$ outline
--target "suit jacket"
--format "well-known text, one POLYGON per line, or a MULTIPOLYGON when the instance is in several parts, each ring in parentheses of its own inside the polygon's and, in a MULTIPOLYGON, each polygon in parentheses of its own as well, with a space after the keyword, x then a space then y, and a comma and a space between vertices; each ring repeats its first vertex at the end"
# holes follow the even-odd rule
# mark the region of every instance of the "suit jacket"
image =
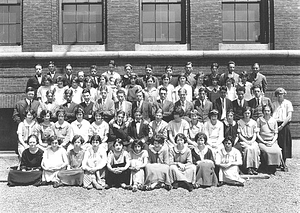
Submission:
POLYGON ((71 123, 76 120, 75 115, 75 111, 78 105, 76 103, 72 102, 71 102, 68 108, 68 103, 64 103, 61 107, 65 110, 66 114, 66 121, 70 123, 71 123))
POLYGON ((35 75, 31 77, 30 77, 27 82, 26 89, 27 87, 31 87, 34 88, 37 92, 37 90, 41 85, 38 80, 37 76, 35 75))
MULTIPOLYGON (((221 118, 223 111, 221 99, 221 97, 218 98, 218 100, 217 98, 213 104, 213 108, 218 110, 219 114, 218 115, 218 119, 221 120, 221 118)), ((230 99, 226 98, 225 97, 226 110, 225 114, 230 110, 228 109, 233 109, 232 102, 230 99)))
POLYGON ((110 99, 106 98, 106 100, 104 104, 102 104, 102 100, 101 98, 96 102, 95 103, 93 107, 93 111, 100 110, 103 112, 103 120, 104 120, 108 123, 114 116, 115 110, 115 106, 114 102, 110 99))
POLYGON ((63 76, 64 75, 60 73, 59 74, 56 70, 53 77, 53 79, 51 73, 50 72, 46 72, 48 73, 46 74, 52 78, 54 84, 55 82, 57 77, 59 76, 63 76))
POLYGON ((128 129, 128 133, 127 140, 130 141, 130 139, 137 139, 141 140, 143 139, 145 143, 147 143, 149 138, 149 127, 148 123, 144 123, 146 122, 142 119, 140 125, 139 134, 137 134, 136 123, 136 121, 134 120, 129 124, 128 129))
POLYGON ((64 73, 63 77, 65 85, 63 86, 67 86, 71 87, 72 81, 76 76, 73 74, 71 75, 71 79, 68 77, 70 76, 68 76, 65 74, 64 73))
MULTIPOLYGON (((186 101, 186 106, 185 106, 183 118, 189 122, 191 121, 190 116, 191 112, 194 108, 194 106, 192 102, 186 101)), ((180 99, 179 101, 175 102, 175 110, 178 107, 182 107, 180 99)))
MULTIPOLYGON (((152 120, 153 120, 154 116, 153 115, 153 111, 152 104, 148 102, 144 101, 143 100, 141 108, 143 119, 149 122, 152 120)), ((137 103, 137 101, 134 101, 132 104, 132 115, 134 115, 134 113, 137 109, 138 108, 137 103)))
POLYGON ((265 94, 267 87, 267 82, 266 77, 262 74, 258 72, 256 75, 253 73, 252 72, 249 76, 249 82, 251 82, 254 86, 254 84, 258 84, 261 85, 262 89, 262 90, 265 94))
MULTIPOLYGON (((128 117, 132 117, 132 103, 128 101, 125 101, 125 99, 123 104, 125 104, 125 112, 128 117)), ((119 108, 119 101, 117 102, 115 102, 115 110, 116 114, 120 109, 119 108)))
MULTIPOLYGON (((222 74, 221 75, 219 81, 219 82, 221 86, 226 85, 226 78, 227 78, 229 73, 227 72, 222 74)), ((233 77, 234 81, 235 81, 234 85, 237 85, 239 82, 239 75, 236 73, 234 72, 232 73, 233 77)))
POLYGON ((272 103, 270 99, 266 97, 260 97, 260 103, 257 103, 257 101, 255 97, 251 99, 248 103, 249 105, 252 109, 252 119, 257 120, 257 118, 261 117, 263 115, 262 111, 262 107, 265 105, 267 105, 271 107, 273 112, 274 110, 274 108, 272 103))
POLYGON ((125 142, 127 141, 128 132, 127 134, 127 126, 123 122, 120 126, 115 122, 117 121, 115 121, 110 124, 109 125, 109 136, 108 141, 113 142, 111 141, 115 141, 118 138, 122 139, 124 143, 125 142))
POLYGON ((26 115, 25 116, 25 111, 30 108, 34 110, 37 113, 40 103, 39 101, 35 100, 32 101, 31 106, 29 106, 25 98, 16 103, 13 113, 12 120, 13 118, 14 122, 18 124, 23 121, 26 115))
POLYGON ((205 100, 204 105, 205 106, 202 106, 200 100, 198 99, 194 101, 194 105, 195 109, 199 112, 199 121, 203 123, 209 120, 208 116, 209 112, 213 109, 213 103, 207 99, 205 100))
POLYGON ((170 101, 167 100, 166 99, 162 105, 162 102, 159 98, 157 101, 153 103, 153 114, 154 116, 157 109, 162 109, 163 113, 163 120, 167 122, 171 121, 173 118, 172 114, 174 110, 174 103, 170 101))
POLYGON ((241 107, 238 103, 238 99, 237 99, 232 102, 232 103, 234 114, 234 120, 238 121, 239 120, 243 118, 243 109, 248 106, 248 101, 245 100, 245 98, 243 104, 241 107))
POLYGON ((84 119, 88 120, 91 124, 93 117, 92 119, 93 113, 94 102, 90 101, 90 102, 87 106, 86 102, 82 102, 79 104, 84 111, 84 119))

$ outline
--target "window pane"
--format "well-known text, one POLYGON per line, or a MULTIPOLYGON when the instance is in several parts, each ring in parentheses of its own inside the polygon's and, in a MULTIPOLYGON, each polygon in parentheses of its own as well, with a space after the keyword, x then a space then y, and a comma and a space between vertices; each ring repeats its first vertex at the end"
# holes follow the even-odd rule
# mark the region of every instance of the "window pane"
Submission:
POLYGON ((76 20, 76 6, 74 5, 64 5, 63 16, 63 22, 66 23, 75 22, 76 20))
POLYGON ((9 36, 8 29, 8 25, 0 25, 0 43, 7 43, 9 42, 8 38, 9 36))
POLYGON ((65 24, 63 28, 63 41, 66 42, 76 42, 76 24, 65 24))
POLYGON ((8 23, 8 19, 9 15, 8 10, 8 6, 0 6, 0 23, 8 23))
POLYGON ((232 4, 223 4, 223 21, 234 21, 234 5, 232 4))
POLYGON ((247 4, 236 4, 236 12, 235 16, 236 14, 235 20, 238 21, 247 21, 247 4))
POLYGON ((78 5, 77 8, 77 22, 88 22, 89 10, 89 6, 87 5, 78 5))
POLYGON ((85 24, 79 23, 81 24, 77 24, 77 42, 89 42, 89 24, 85 24))
POLYGON ((9 28, 9 43, 16 43, 16 32, 17 28, 16 30, 16 25, 10 25, 9 28))
POLYGON ((177 4, 173 4, 169 5, 169 22, 181 22, 181 5, 177 4))
POLYGON ((169 25, 169 41, 180 42, 181 40, 181 24, 179 23, 172 23, 170 24, 169 25))
POLYGON ((167 22, 168 20, 168 5, 156 5, 156 22, 167 22))
POLYGON ((143 41, 146 42, 151 42, 155 41, 155 24, 145 24, 144 22, 143 27, 143 41))
POLYGON ((20 23, 20 6, 15 5, 17 6, 10 6, 9 21, 11 23, 20 23))
POLYGON ((236 23, 236 41, 247 41, 247 23, 236 23))
POLYGON ((102 5, 90 5, 90 22, 102 22, 102 5))
POLYGON ((254 23, 249 23, 248 26, 248 37, 250 41, 254 41, 259 42, 260 30, 260 26, 259 22, 252 22, 254 23))
POLYGON ((259 21, 259 4, 249 4, 248 7, 248 21, 259 21))
POLYGON ((223 40, 226 41, 233 41, 235 40, 234 29, 234 23, 223 23, 223 40))
POLYGON ((143 22, 155 22, 155 5, 143 5, 143 22))
POLYGON ((156 25, 156 41, 168 41, 168 36, 169 38, 168 31, 168 24, 166 23, 159 23, 157 24, 156 25))
POLYGON ((91 24, 89 25, 90 29, 90 42, 102 42, 102 24, 100 23, 96 23, 98 24, 91 24))

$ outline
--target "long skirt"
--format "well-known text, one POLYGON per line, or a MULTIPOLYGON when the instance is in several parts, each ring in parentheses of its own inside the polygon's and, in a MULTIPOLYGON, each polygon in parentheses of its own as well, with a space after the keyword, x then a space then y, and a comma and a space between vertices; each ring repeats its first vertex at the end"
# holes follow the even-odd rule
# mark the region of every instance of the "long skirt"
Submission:
POLYGON ((222 181, 226 183, 233 184, 240 183, 244 183, 245 181, 244 179, 240 177, 239 172, 239 167, 237 166, 231 166, 227 168, 220 168, 219 173, 219 181, 222 181))
POLYGON ((51 172, 53 171, 45 171, 44 169, 42 176, 42 181, 51 182, 59 182, 59 180, 58 175, 59 171, 51 172))
MULTIPOLYGON (((286 158, 291 158, 292 156, 292 140, 289 123, 285 125, 285 126, 282 130, 278 132, 278 144, 281 149, 282 149, 282 153, 284 162, 286 161, 286 158)), ((282 123, 283 122, 278 122, 278 126, 280 126, 282 123)))
POLYGON ((97 182, 97 183, 104 187, 106 182, 105 180, 106 168, 106 167, 104 168, 99 170, 93 173, 92 173, 88 171, 84 171, 83 180, 83 186, 86 187, 88 187, 95 179, 97 182))
POLYGON ((205 160, 203 161, 199 161, 201 162, 197 163, 196 174, 196 183, 202 186, 217 186, 218 180, 214 170, 215 168, 214 162, 210 160, 205 160))
POLYGON ((243 160, 243 166, 246 168, 258 168, 260 163, 260 150, 258 145, 257 142, 254 142, 250 145, 249 145, 244 142, 237 142, 235 146, 236 148, 242 152, 243 160))
POLYGON ((147 164, 145 168, 146 177, 145 180, 145 184, 148 185, 160 182, 160 183, 164 183, 167 185, 171 185, 169 165, 165 164, 162 164, 154 163, 152 164, 147 164))
POLYGON ((63 170, 58 172, 58 177, 60 180, 64 185, 75 186, 81 186, 83 183, 83 170, 81 169, 72 169, 70 170, 63 170))
POLYGON ((19 186, 32 185, 41 181, 42 177, 42 171, 29 171, 13 170, 13 169, 9 171, 8 178, 8 185, 11 186, 19 186))
MULTIPOLYGON (((131 174, 129 169, 126 170, 119 174, 116 174, 108 170, 107 169, 106 182, 109 187, 120 187, 121 184, 124 183, 127 185, 131 184, 130 183, 130 174, 131 174)), ((116 164, 112 165, 112 168, 124 167, 126 164, 127 163, 122 163, 120 164, 116 164)))
POLYGON ((194 184, 196 179, 196 166, 192 164, 189 164, 188 166, 187 164, 184 171, 180 171, 177 165, 172 165, 168 168, 170 168, 170 179, 171 183, 175 182, 176 181, 186 181, 186 182, 194 184))
POLYGON ((279 146, 277 143, 275 143, 270 147, 269 147, 262 143, 259 143, 259 147, 261 151, 261 157, 262 157, 261 161, 266 165, 281 165, 282 156, 280 147, 279 146))

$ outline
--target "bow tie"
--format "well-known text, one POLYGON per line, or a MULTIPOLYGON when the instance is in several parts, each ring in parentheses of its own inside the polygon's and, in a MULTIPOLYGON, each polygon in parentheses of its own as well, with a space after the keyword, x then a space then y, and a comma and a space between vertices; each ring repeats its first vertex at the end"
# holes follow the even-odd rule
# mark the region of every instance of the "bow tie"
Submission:
POLYGON ((56 129, 60 130, 64 129, 60 126, 55 128, 58 128, 56 129))
POLYGON ((138 123, 141 123, 141 121, 136 121, 136 125, 138 123))

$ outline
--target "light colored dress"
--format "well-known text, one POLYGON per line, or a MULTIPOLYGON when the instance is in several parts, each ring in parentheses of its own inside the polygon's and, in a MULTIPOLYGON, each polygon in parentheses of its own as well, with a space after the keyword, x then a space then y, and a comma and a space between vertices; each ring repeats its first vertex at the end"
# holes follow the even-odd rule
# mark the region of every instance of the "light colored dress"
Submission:
MULTIPOLYGON (((251 167, 256 168, 260 167, 259 166, 260 158, 260 150, 256 141, 255 141, 250 145, 242 141, 238 141, 240 142, 237 142, 237 146, 241 146, 242 150, 241 149, 243 156, 243 163, 246 169, 251 167)), ((238 122, 238 133, 240 133, 245 139, 250 140, 252 139, 257 132, 259 132, 259 128, 257 126, 257 122, 252 119, 247 123, 243 120, 241 118, 238 122)))
POLYGON ((214 154, 220 149, 224 147, 223 143, 222 142, 224 139, 224 127, 222 122, 218 120, 217 119, 217 123, 214 125, 212 124, 210 120, 209 120, 205 122, 203 127, 203 131, 207 136, 207 143, 211 148, 214 154), (211 146, 215 146, 217 148, 215 148, 211 146))
MULTIPOLYGON (((133 150, 131 150, 130 153, 130 159, 131 167, 140 166, 142 166, 146 160, 147 163, 148 161, 148 154, 147 150, 143 150, 139 153, 137 153, 133 150)), ((144 168, 142 168, 138 171, 135 171, 131 170, 131 185, 142 185, 144 184, 145 176, 144 168)))
POLYGON ((84 138, 85 142, 88 142, 89 138, 89 134, 90 124, 87 120, 84 119, 80 122, 79 122, 76 120, 71 123, 72 133, 71 137, 72 139, 74 135, 80 135, 84 138))
POLYGON ((64 98, 64 94, 65 90, 69 88, 68 86, 67 86, 60 88, 56 85, 54 87, 55 91, 54 98, 56 104, 60 106, 64 104, 67 101, 64 98))
POLYGON ((109 131, 109 124, 103 120, 102 121, 100 125, 98 125, 94 122, 91 124, 89 129, 88 134, 89 136, 98 135, 99 135, 102 141, 103 142, 107 142, 107 139, 109 131))
POLYGON ((169 155, 168 146, 164 145, 158 152, 154 150, 154 146, 153 145, 149 145, 148 154, 149 154, 148 163, 145 168, 146 177, 145 178, 145 184, 148 185, 155 183, 164 183, 167 185, 171 185, 170 177, 169 162, 169 155))
POLYGON ((170 151, 170 180, 172 184, 176 181, 186 181, 186 182, 194 184, 196 179, 196 167, 192 162, 192 156, 191 151, 188 147, 185 143, 183 150, 179 151, 175 145, 170 151), (185 169, 182 171, 180 171, 177 165, 174 165, 175 162, 179 162, 185 164, 185 169))
POLYGON ((66 121, 63 122, 61 126, 58 122, 58 121, 52 126, 54 134, 57 138, 62 140, 62 145, 68 145, 68 144, 71 140, 72 129, 70 124, 66 121))
MULTIPOLYGON (((171 134, 175 139, 175 136, 179 133, 184 133, 184 132, 189 130, 189 125, 188 121, 184 120, 186 119, 181 119, 181 122, 178 122, 178 123, 174 120, 170 121, 167 127, 167 129, 170 135, 171 134)), ((174 146, 174 144, 170 143, 168 143, 168 145, 170 148, 174 146)))
POLYGON ((220 183, 222 181, 226 183, 233 184, 240 183, 244 183, 245 181, 244 179, 240 177, 239 172, 239 167, 238 165, 242 165, 242 157, 240 151, 236 149, 233 147, 231 151, 229 152, 226 151, 225 148, 221 149, 216 155, 216 164, 218 165, 222 163, 223 164, 232 163, 239 164, 237 165, 232 165, 225 169, 220 167, 219 174, 219 179, 220 183))
MULTIPOLYGON (((33 121, 29 124, 25 119, 23 122, 19 123, 17 131, 17 135, 20 135, 24 142, 27 140, 30 135, 34 133, 34 131, 38 125, 39 124, 35 121, 33 121)), ((21 158, 23 151, 28 147, 23 146, 18 140, 18 153, 21 158)))
MULTIPOLYGON (((59 171, 45 171, 49 169, 54 169, 59 168, 68 163, 68 159, 67 156, 66 151, 64 148, 60 147, 55 151, 53 151, 51 147, 48 147, 45 151, 43 155, 42 166, 43 170, 42 181, 51 182, 58 182, 59 180, 58 175, 59 171)), ((62 170, 65 168, 61 169, 62 170)))
POLYGON ((52 86, 40 86, 37 90, 37 98, 40 98, 42 103, 45 103, 47 100, 46 94, 48 90, 52 90, 54 89, 54 85, 50 85, 52 86))
POLYGON ((83 187, 87 187, 91 184, 93 180, 96 180, 100 185, 104 187, 105 185, 105 168, 107 161, 107 155, 106 150, 99 147, 97 151, 95 152, 92 147, 90 147, 85 151, 84 158, 82 164, 82 169, 84 170, 83 187), (86 170, 90 168, 97 168, 97 172, 91 172, 86 170))
MULTIPOLYGON (((258 143, 260 149, 262 153, 262 157, 264 161, 268 165, 281 165, 282 156, 281 151, 281 149, 278 144, 276 139, 276 141, 271 147, 267 146, 263 143, 262 142, 258 143)), ((267 122, 263 117, 259 117, 257 121, 258 127, 260 129, 259 133, 262 139, 266 141, 272 141, 274 137, 278 132, 278 128, 276 120, 274 118, 270 118, 267 122)))
POLYGON ((69 88, 73 91, 72 101, 77 104, 80 104, 82 102, 81 97, 82 97, 82 93, 83 89, 79 86, 75 89, 72 87, 69 88))

